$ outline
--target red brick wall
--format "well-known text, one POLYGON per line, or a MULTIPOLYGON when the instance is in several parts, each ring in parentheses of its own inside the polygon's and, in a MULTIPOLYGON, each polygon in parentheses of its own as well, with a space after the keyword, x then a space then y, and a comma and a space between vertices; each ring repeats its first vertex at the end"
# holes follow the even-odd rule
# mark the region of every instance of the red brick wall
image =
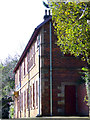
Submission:
POLYGON ((84 98, 86 95, 86 86, 83 84, 81 84, 78 88, 78 110, 80 115, 84 115, 82 114, 86 115, 90 114, 87 112, 89 112, 89 108, 86 104, 88 103, 86 102, 84 102, 84 98))
MULTIPOLYGON (((58 97, 58 93, 60 93, 61 92, 59 88, 58 90, 58 86, 61 86, 61 83, 64 82, 77 82, 80 76, 79 71, 82 67, 86 65, 86 63, 81 61, 80 58, 76 58, 73 56, 68 55, 64 55, 60 52, 60 48, 55 44, 56 40, 57 40, 55 35, 54 34, 53 35, 54 31, 52 26, 52 44, 53 42, 52 49, 52 60, 53 72, 52 70, 53 76, 52 74, 53 78, 53 81, 52 79, 53 85, 52 84, 53 90, 53 115, 61 115, 63 114, 58 112, 59 107, 60 109, 64 109, 64 105, 62 104, 61 106, 61 104, 59 105, 57 101, 63 100, 65 98, 63 97, 58 97)), ((50 47, 49 40, 50 42, 49 31, 49 22, 44 25, 44 56, 43 54, 44 60, 44 66, 42 68, 42 72, 44 75, 43 79, 43 83, 42 100, 42 115, 50 115, 50 81, 49 83, 50 79, 50 47)), ((79 114, 82 107, 83 107, 85 106, 81 105, 83 106, 77 106, 81 108, 80 109, 79 110, 78 108, 79 114)), ((83 112, 84 115, 84 113, 86 114, 88 110, 89 109, 85 108, 86 112, 83 112)), ((81 92, 80 90, 77 92, 81 92)), ((80 99, 79 102, 80 104, 80 99)))
POLYGON ((49 70, 49 65, 50 61, 49 56, 50 52, 48 51, 50 51, 49 46, 49 21, 46 25, 45 23, 44 30, 44 45, 43 43, 44 47, 44 55, 43 53, 44 61, 44 65, 42 69, 42 74, 44 74, 43 79, 44 82, 42 88, 43 86, 42 90, 43 88, 42 95, 42 115, 49 115, 50 113, 50 91, 49 93, 50 89, 50 87, 49 76, 50 78, 49 73, 50 73, 49 70))

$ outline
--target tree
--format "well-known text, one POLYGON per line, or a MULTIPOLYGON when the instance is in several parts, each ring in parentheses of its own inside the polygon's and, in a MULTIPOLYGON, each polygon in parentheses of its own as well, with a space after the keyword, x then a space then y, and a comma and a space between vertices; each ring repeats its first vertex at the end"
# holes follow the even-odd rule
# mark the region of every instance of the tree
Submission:
POLYGON ((76 57, 80 56, 82 60, 87 62, 88 67, 86 68, 82 68, 82 71, 83 69, 85 75, 84 79, 86 80, 87 90, 87 94, 89 98, 89 91, 88 87, 90 87, 89 83, 90 83, 90 50, 90 33, 89 35, 90 29, 90 24, 87 23, 87 20, 90 20, 90 0, 87 0, 87 2, 56 2, 53 0, 48 0, 49 5, 52 12, 52 15, 53 25, 55 29, 55 33, 56 33, 58 39, 57 44, 60 48, 61 51, 65 54, 71 53, 70 54, 75 56, 76 57))
POLYGON ((89 65, 90 63, 89 59, 90 41, 90 37, 89 33, 90 29, 90 25, 88 24, 87 23, 87 19, 90 19, 89 13, 90 1, 86 3, 84 2, 60 2, 62 3, 51 2, 53 0, 49 0, 47 1, 51 1, 48 3, 53 5, 51 6, 50 7, 52 11, 52 14, 53 24, 55 28, 55 33, 56 31, 57 37, 58 39, 57 44, 62 52, 67 54, 70 53, 70 54, 76 56, 74 57, 81 56, 82 56, 82 60, 86 60, 89 65))
POLYGON ((11 96, 12 92, 14 89, 15 84, 14 86, 15 80, 14 82, 15 78, 14 75, 13 70, 18 60, 17 56, 13 58, 9 56, 8 55, 8 59, 7 57, 4 63, 2 63, 2 97, 6 96, 4 95, 11 96))
POLYGON ((5 62, 0 64, 0 69, 1 77, 0 82, 2 82, 2 96, 0 96, 0 103, 2 100, 2 118, 9 118, 9 109, 11 113, 12 111, 12 114, 10 114, 12 118, 13 112, 13 108, 11 108, 13 107, 13 103, 12 98, 15 85, 15 76, 13 72, 14 69, 16 64, 18 61, 18 55, 17 55, 13 58, 10 56, 7 57, 9 58, 6 58, 5 62), (12 106, 12 107, 10 107, 10 104, 8 103, 12 102, 12 106))

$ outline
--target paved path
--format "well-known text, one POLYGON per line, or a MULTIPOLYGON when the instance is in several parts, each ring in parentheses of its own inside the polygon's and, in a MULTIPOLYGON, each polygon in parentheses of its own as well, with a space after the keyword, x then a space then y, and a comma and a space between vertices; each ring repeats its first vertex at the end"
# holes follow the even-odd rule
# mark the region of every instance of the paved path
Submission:
POLYGON ((90 117, 38 117, 36 118, 28 118, 14 119, 0 119, 3 120, 90 120, 90 117))

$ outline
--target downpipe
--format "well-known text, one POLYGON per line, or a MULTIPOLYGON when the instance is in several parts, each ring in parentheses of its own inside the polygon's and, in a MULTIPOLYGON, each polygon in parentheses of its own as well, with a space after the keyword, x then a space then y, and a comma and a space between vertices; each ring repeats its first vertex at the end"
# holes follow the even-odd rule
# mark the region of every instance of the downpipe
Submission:
POLYGON ((52 117, 52 25, 51 20, 49 24, 50 26, 50 114, 52 117))
POLYGON ((39 43, 39 47, 38 45, 39 49, 39 117, 40 115, 40 106, 41 108, 40 103, 40 99, 41 101, 40 97, 41 93, 40 95, 40 82, 41 84, 40 79, 40 41, 39 43))

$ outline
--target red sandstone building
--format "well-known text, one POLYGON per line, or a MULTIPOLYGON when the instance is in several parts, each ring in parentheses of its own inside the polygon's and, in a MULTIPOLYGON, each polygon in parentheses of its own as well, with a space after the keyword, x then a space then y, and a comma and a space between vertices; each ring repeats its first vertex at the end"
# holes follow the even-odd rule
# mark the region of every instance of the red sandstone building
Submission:
POLYGON ((38 26, 35 29, 27 45, 18 62, 14 70, 15 74, 15 93, 14 91, 15 97, 15 118, 21 118, 30 117, 41 116, 60 115, 58 116, 64 115, 64 116, 68 115, 72 116, 73 114, 74 116, 81 115, 89 115, 89 109, 85 102, 84 103, 84 98, 86 94, 86 88, 85 84, 80 84, 80 69, 85 66, 86 66, 86 63, 81 61, 80 58, 75 58, 74 56, 66 55, 60 52, 60 48, 55 44, 57 40, 57 38, 54 33, 54 29, 52 23, 52 18, 51 16, 46 14, 44 17, 44 22, 43 22, 38 26))

